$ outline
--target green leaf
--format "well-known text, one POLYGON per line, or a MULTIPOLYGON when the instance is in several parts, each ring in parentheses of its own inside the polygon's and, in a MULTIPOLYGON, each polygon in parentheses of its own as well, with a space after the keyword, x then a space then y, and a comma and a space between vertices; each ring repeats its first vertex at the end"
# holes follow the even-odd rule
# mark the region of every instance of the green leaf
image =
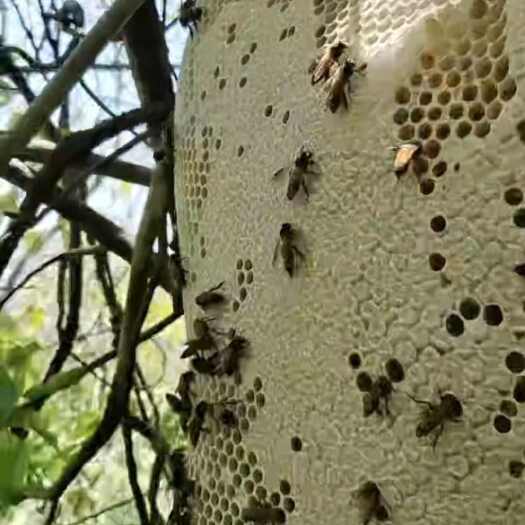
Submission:
POLYGON ((11 192, 0 194, 0 212, 18 212, 18 207, 16 197, 16 191, 9 191, 11 192))
POLYGON ((18 392, 14 382, 3 366, 0 366, 0 425, 9 419, 16 405, 18 398, 18 392))
POLYGON ((23 497, 21 494, 21 489, 25 483, 28 467, 28 449, 24 441, 9 435, 6 430, 0 433, 0 504, 9 505, 17 504, 23 497))
POLYGON ((36 231, 28 231, 24 237, 24 241, 28 250, 30 254, 34 254, 40 251, 44 245, 45 241, 43 235, 36 231))
POLYGON ((86 375, 87 371, 86 367, 78 367, 68 371, 57 374, 51 377, 51 379, 45 383, 38 384, 24 392, 23 396, 31 402, 50 397, 52 395, 61 390, 63 390, 75 385, 86 375))

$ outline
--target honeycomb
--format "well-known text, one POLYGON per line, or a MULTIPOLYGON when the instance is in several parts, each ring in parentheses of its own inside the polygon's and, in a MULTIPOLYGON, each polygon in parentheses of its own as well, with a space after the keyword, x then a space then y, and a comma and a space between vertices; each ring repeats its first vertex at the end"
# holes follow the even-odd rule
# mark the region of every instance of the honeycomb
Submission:
POLYGON ((211 285, 224 281, 229 306, 211 313, 219 331, 235 330, 250 341, 250 356, 243 363, 241 384, 199 376, 195 390, 197 400, 242 399, 234 408, 238 424, 225 429, 212 421, 188 459, 196 482, 195 523, 239 524, 244 507, 264 502, 285 511, 288 523, 360 523, 360 509, 354 494, 366 480, 380 486, 392 523, 450 525, 469 523, 517 525, 525 511, 523 488, 525 421, 525 353, 522 348, 525 327, 523 230, 525 226, 525 208, 520 175, 525 145, 525 107, 518 92, 523 81, 522 34, 524 3, 499 0, 242 0, 201 2, 207 11, 202 30, 186 51, 176 111, 176 189, 182 251, 192 278, 184 296, 189 325, 197 314, 193 298, 211 285), (349 57, 370 67, 353 87, 349 108, 333 114, 317 103, 323 87, 311 85, 307 69, 313 58, 339 38, 350 43, 349 57), (308 201, 283 199, 283 187, 271 178, 305 142, 320 166, 308 201), (292 278, 272 259, 279 229, 285 221, 297 226, 304 238, 304 267, 292 278), (452 393, 462 406, 462 417, 448 419, 427 432, 423 424, 430 408, 442 403, 444 393, 452 393), (391 147, 412 139, 421 142, 421 150, 409 163, 407 174, 395 177, 391 147))

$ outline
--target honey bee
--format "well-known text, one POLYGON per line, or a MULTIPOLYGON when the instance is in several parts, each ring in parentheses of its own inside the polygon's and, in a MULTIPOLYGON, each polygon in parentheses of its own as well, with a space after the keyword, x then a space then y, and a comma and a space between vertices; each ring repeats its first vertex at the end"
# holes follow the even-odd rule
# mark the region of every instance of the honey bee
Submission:
POLYGON ((391 381, 385 375, 380 375, 372 384, 369 390, 363 395, 363 413, 364 417, 367 417, 374 413, 383 416, 383 411, 381 407, 381 400, 383 400, 386 415, 390 415, 389 407, 388 405, 393 389, 391 381))
POLYGON ((376 482, 368 481, 361 485, 357 491, 357 505, 359 509, 363 525, 367 525, 374 518, 380 521, 386 521, 389 516, 386 503, 376 482))
POLYGON ((419 400, 408 394, 407 394, 414 402, 426 405, 426 407, 421 414, 421 418, 416 428, 416 437, 420 438, 426 436, 435 431, 435 435, 431 445, 434 450, 444 429, 445 422, 450 421, 458 423, 463 413, 462 403, 451 393, 447 393, 443 395, 440 394, 440 404, 435 404, 427 401, 419 400))
POLYGON ((236 414, 230 409, 226 407, 229 405, 236 405, 242 402, 239 400, 229 400, 225 399, 214 403, 213 404, 216 408, 219 413, 215 416, 219 422, 225 426, 230 427, 235 427, 238 423, 238 419, 236 414))
POLYGON ((311 75, 311 84, 313 85, 322 80, 325 81, 329 79, 332 70, 337 64, 339 58, 344 51, 348 48, 347 44, 341 41, 338 41, 327 48, 318 60, 313 63, 310 69, 311 75))
POLYGON ((335 113, 341 104, 347 109, 348 107, 348 97, 350 97, 350 80, 354 73, 361 73, 366 69, 367 65, 366 63, 358 66, 352 61, 346 58, 343 63, 339 65, 335 73, 332 78, 327 99, 327 105, 331 112, 335 113))
POLYGON ((196 318, 193 323, 193 330, 195 335, 195 339, 190 339, 186 344, 187 348, 182 353, 181 358, 186 358, 194 356, 200 351, 204 351, 217 349, 217 345, 212 335, 213 329, 208 325, 208 321, 214 318, 196 318))
POLYGON ((223 294, 216 291, 224 285, 224 281, 214 287, 210 289, 199 294, 195 299, 196 304, 204 310, 212 306, 219 305, 225 302, 225 298, 223 294))
POLYGON ((167 393, 165 397, 170 407, 175 413, 179 415, 181 427, 185 433, 188 429, 188 422, 191 416, 192 405, 190 399, 185 397, 180 397, 174 394, 167 393))
POLYGON ((191 390, 191 386, 195 379, 195 373, 192 371, 187 371, 180 376, 178 386, 177 384, 176 393, 178 393, 182 399, 189 399, 193 393, 191 390))
POLYGON ((197 356, 192 359, 191 364, 193 368, 197 373, 205 375, 215 375, 215 371, 218 365, 219 361, 219 352, 214 352, 209 358, 205 358, 201 356, 197 356))
MULTIPOLYGON (((305 179, 305 175, 310 174, 317 175, 318 172, 311 170, 310 167, 316 164, 313 158, 313 153, 302 146, 295 158, 293 165, 288 170, 289 181, 287 189, 287 196, 288 200, 292 200, 298 192, 301 186, 302 187, 307 201, 309 198, 309 191, 305 179)), ((287 168, 281 168, 275 172, 273 176, 274 178, 282 174, 287 168)))
POLYGON ((421 143, 417 141, 410 142, 400 145, 391 147, 391 150, 396 151, 396 156, 394 162, 394 172, 399 179, 406 171, 407 171, 408 167, 414 158, 420 153, 421 149, 421 143))
POLYGON ((241 519, 246 522, 252 522, 256 524, 265 524, 269 523, 274 524, 281 524, 286 522, 286 516, 283 510, 277 507, 250 506, 241 510, 241 519))
POLYGON ((219 352, 217 365, 214 371, 218 375, 234 376, 236 384, 240 384, 241 380, 240 373, 240 360, 245 357, 247 357, 247 348, 249 345, 249 341, 245 338, 234 333, 228 345, 219 352))
POLYGON ((280 252, 284 267, 290 277, 293 277, 298 265, 297 264, 297 256, 304 260, 305 258, 304 254, 295 246, 294 242, 297 237, 297 232, 290 223, 282 223, 279 235, 279 238, 275 248, 272 264, 275 265, 280 247, 280 252))
POLYGON ((195 408, 194 414, 191 418, 188 425, 188 435, 190 442, 194 448, 197 446, 200 436, 202 432, 209 432, 209 429, 205 428, 204 427, 205 418, 209 407, 208 403, 204 401, 200 401, 195 408))
POLYGON ((189 29, 190 37, 193 38, 194 34, 197 30, 197 26, 203 14, 203 8, 195 6, 197 0, 184 0, 180 8, 179 13, 179 17, 178 19, 181 26, 189 29))

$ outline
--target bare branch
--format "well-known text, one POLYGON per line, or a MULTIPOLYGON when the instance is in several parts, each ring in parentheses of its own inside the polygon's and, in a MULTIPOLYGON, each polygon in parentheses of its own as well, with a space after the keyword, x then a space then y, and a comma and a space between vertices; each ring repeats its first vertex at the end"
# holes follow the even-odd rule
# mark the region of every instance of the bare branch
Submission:
POLYGON ((82 445, 79 452, 75 455, 51 489, 51 500, 56 503, 70 484, 84 467, 110 439, 127 410, 136 358, 136 349, 140 327, 140 321, 143 310, 143 297, 147 284, 153 257, 152 249, 163 223, 162 203, 165 199, 164 191, 165 187, 161 168, 157 168, 154 173, 143 217, 140 224, 130 272, 129 285, 119 342, 117 364, 106 406, 101 422, 93 434, 82 445))
POLYGON ((21 118, 14 123, 9 133, 0 143, 0 176, 4 175, 7 170, 9 161, 15 152, 24 148, 43 125, 55 109, 60 106, 65 97, 89 67, 111 38, 132 16, 139 7, 143 4, 144 0, 115 0, 111 6, 93 27, 57 73, 33 102, 21 118))
POLYGON ((73 522, 69 522, 69 523, 65 525, 81 525, 106 513, 121 507, 128 505, 133 501, 133 497, 128 499, 124 500, 111 505, 100 510, 95 513, 85 516, 73 522))
POLYGON ((37 268, 28 274, 21 282, 8 292, 4 298, 0 302, 0 311, 8 301, 15 293, 21 289, 36 275, 40 273, 48 267, 61 260, 68 258, 78 257, 86 255, 94 255, 98 253, 103 253, 106 251, 104 247, 97 246, 95 247, 80 249, 76 249, 64 252, 46 261, 37 268))
POLYGON ((133 445, 131 431, 126 425, 122 425, 122 432, 125 448, 126 463, 128 474, 128 478, 135 503, 136 508, 138 513, 141 525, 149 525, 148 513, 143 495, 138 482, 137 472, 137 468, 133 453, 133 445))

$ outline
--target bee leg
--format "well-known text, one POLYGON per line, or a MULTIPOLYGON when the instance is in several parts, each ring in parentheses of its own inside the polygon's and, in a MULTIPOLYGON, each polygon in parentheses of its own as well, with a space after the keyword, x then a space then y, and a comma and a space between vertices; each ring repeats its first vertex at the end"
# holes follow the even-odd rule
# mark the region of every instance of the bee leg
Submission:
POLYGON ((306 200, 308 203, 309 199, 309 192, 305 181, 303 177, 303 179, 301 183, 303 189, 305 194, 306 200))
POLYGON ((428 406, 429 408, 433 408, 433 407, 432 403, 428 402, 429 401, 420 400, 414 397, 410 394, 406 392, 404 392, 407 396, 415 402, 420 404, 424 404, 428 406))
POLYGON ((433 451, 435 451, 435 448, 440 437, 443 432, 444 428, 444 424, 442 423, 441 423, 437 431, 433 440, 432 447, 433 451))

